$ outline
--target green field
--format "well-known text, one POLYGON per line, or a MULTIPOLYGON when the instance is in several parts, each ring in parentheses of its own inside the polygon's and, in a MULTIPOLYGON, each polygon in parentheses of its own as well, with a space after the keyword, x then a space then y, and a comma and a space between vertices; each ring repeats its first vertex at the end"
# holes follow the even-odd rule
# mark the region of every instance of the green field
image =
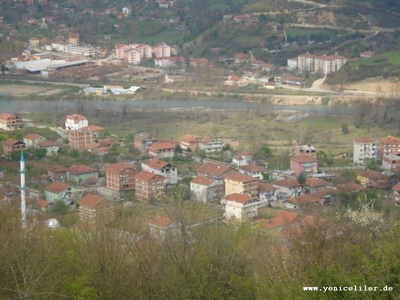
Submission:
POLYGON ((396 51, 394 52, 389 52, 380 54, 367 58, 361 58, 354 62, 350 63, 350 66, 355 67, 357 67, 361 65, 375 65, 386 64, 386 63, 394 65, 400 65, 400 51, 396 51))

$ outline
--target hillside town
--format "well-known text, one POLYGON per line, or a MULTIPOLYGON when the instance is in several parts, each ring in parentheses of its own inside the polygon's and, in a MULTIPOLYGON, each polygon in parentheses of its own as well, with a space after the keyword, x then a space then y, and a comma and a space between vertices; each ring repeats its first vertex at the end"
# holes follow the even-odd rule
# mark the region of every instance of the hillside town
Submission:
MULTIPOLYGON (((400 207, 400 183, 397 183, 400 151, 400 139, 393 136, 382 137, 379 141, 369 137, 355 138, 353 144, 352 165, 345 167, 325 167, 317 149, 311 144, 295 145, 290 162, 290 168, 286 170, 271 170, 265 160, 255 157, 247 149, 233 149, 221 136, 196 136, 189 133, 176 140, 163 137, 158 137, 146 132, 140 132, 130 140, 121 140, 114 136, 104 136, 105 128, 91 123, 84 115, 76 114, 65 116, 65 127, 56 129, 58 140, 49 140, 38 134, 31 132, 19 140, 13 137, 25 121, 13 114, 1 113, 0 118, 0 129, 10 133, 10 137, 2 142, 3 159, 18 161, 22 152, 33 153, 37 157, 46 158, 47 172, 40 175, 40 184, 35 187, 27 186, 27 207, 32 217, 50 212, 60 201, 78 214, 81 221, 93 224, 114 222, 114 207, 133 200, 155 206, 159 205, 169 192, 177 188, 187 188, 191 200, 212 207, 217 213, 212 216, 213 221, 238 222, 254 219, 265 230, 281 228, 282 235, 301 216, 320 206, 335 205, 338 197, 356 198, 371 190, 376 191, 400 207), (69 152, 93 157, 92 164, 63 165, 61 160, 56 164, 49 163, 57 157, 62 157, 61 150, 64 144, 68 144, 69 152), (112 151, 132 146, 138 154, 138 160, 132 161, 119 160, 111 163, 102 163, 103 159, 112 151), (357 176, 353 180, 337 184, 334 179, 342 170, 356 170, 357 176), (258 214, 266 208, 275 208, 276 216, 269 221, 258 214), (382 171, 369 170, 367 166, 379 159, 382 163, 382 171), (230 153, 230 164, 218 159, 220 153, 230 153), (189 162, 195 166, 182 177, 182 169, 189 162), (283 221, 288 217, 291 221, 283 221)), ((149 221, 148 229, 162 236, 173 227, 167 216, 156 216, 149 221)), ((13 193, 11 187, 2 193, 3 201, 10 201, 16 205, 20 203, 18 193, 13 193)), ((28 180, 32 175, 28 170, 26 176, 28 180)))

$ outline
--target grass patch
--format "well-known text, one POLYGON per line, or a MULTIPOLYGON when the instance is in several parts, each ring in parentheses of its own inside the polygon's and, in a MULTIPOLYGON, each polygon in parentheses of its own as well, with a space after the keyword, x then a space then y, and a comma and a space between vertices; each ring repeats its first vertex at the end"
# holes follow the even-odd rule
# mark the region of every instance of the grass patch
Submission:
POLYGON ((361 65, 379 65, 383 63, 387 63, 396 65, 400 64, 400 51, 395 51, 393 52, 389 52, 380 54, 367 58, 361 58, 354 62, 350 63, 350 66, 355 67, 357 67, 361 65))

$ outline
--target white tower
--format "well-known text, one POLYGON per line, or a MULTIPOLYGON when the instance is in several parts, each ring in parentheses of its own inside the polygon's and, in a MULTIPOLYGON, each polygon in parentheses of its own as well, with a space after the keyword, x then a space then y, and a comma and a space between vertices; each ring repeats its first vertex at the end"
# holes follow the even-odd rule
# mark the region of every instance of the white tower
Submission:
POLYGON ((24 158, 23 151, 21 151, 20 164, 20 171, 19 169, 20 174, 21 188, 20 186, 21 194, 21 204, 22 224, 22 228, 24 229, 26 226, 26 201, 25 197, 26 197, 25 177, 26 170, 25 167, 25 163, 24 158))

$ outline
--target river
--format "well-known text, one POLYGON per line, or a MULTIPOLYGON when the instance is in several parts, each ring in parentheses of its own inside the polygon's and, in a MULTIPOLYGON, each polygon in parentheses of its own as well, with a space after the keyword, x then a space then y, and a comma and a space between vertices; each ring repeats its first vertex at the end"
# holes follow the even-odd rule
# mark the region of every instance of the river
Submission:
POLYGON ((188 109, 192 108, 236 110, 256 110, 287 111, 292 111, 320 115, 354 115, 355 109, 343 106, 336 106, 332 107, 325 105, 283 105, 256 103, 251 103, 235 101, 189 100, 140 100, 118 101, 80 100, 81 101, 67 100, 6 100, 2 99, 0 102, 0 112, 16 113, 17 112, 23 113, 34 112, 59 112, 64 110, 69 112, 80 105, 83 105, 85 110, 93 108, 102 110, 113 109, 119 109, 126 104, 129 108, 136 109, 188 109))

